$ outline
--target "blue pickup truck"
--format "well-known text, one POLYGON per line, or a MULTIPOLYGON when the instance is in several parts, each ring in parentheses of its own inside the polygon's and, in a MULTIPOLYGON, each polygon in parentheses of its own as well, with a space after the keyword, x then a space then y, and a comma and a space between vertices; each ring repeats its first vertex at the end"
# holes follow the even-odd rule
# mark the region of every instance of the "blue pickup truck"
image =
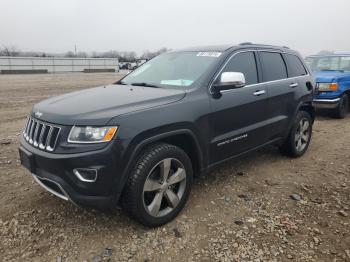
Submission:
POLYGON ((349 110, 350 92, 350 53, 346 54, 318 55, 309 56, 305 59, 307 64, 314 73, 317 85, 316 86, 314 100, 314 105, 318 108, 332 109, 333 116, 344 119, 349 110))

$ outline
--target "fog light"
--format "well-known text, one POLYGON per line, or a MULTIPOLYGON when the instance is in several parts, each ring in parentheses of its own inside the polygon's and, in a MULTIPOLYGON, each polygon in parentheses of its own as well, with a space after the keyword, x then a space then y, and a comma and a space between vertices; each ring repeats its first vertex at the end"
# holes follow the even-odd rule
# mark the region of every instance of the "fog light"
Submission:
POLYGON ((84 182, 95 182, 97 179, 97 171, 96 169, 80 168, 76 168, 78 169, 74 169, 73 172, 77 177, 80 180, 84 182))

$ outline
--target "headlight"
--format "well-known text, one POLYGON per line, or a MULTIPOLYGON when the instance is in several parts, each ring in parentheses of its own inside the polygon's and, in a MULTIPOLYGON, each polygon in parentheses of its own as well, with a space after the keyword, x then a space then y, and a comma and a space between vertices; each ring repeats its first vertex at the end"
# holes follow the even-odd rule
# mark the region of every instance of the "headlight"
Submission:
POLYGON ((321 91, 336 91, 338 87, 337 83, 318 83, 318 90, 321 91))
POLYGON ((117 127, 95 127, 87 126, 85 127, 73 126, 69 134, 68 138, 68 142, 71 143, 94 143, 109 142, 114 136, 117 130, 117 127))

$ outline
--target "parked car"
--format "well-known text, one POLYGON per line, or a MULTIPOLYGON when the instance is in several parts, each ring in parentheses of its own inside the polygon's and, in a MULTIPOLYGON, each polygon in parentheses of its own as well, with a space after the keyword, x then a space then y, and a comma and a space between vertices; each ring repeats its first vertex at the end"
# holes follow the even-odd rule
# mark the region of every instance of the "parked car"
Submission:
POLYGON ((131 64, 130 63, 124 62, 125 63, 120 63, 119 66, 120 70, 130 70, 131 68, 131 64))
POLYGON ((307 57, 306 61, 308 65, 315 74, 317 84, 315 93, 314 102, 317 108, 326 109, 331 109, 335 117, 344 119, 349 110, 350 90, 350 53, 347 54, 317 55, 307 57))
POLYGON ((270 144, 278 146, 283 153, 293 157, 303 156, 311 141, 314 110, 312 104, 314 80, 299 54, 288 48, 262 45, 242 44, 235 46, 217 46, 192 48, 163 54, 149 61, 114 84, 80 91, 51 98, 34 105, 24 129, 19 148, 21 162, 32 174, 36 182, 53 194, 65 200, 69 200, 78 205, 103 209, 115 207, 119 203, 134 218, 144 225, 153 227, 162 225, 173 219, 183 208, 189 196, 194 176, 209 172, 225 161, 270 144))

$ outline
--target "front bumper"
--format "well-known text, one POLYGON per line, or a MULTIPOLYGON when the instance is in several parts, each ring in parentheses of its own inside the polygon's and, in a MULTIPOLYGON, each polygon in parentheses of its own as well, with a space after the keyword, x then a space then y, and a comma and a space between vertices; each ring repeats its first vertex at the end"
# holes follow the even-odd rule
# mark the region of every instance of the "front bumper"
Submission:
POLYGON ((338 107, 340 100, 340 98, 330 99, 326 99, 322 98, 322 99, 315 98, 314 100, 313 98, 313 103, 317 109, 334 109, 338 107))
POLYGON ((118 155, 116 155, 112 144, 101 150, 93 151, 84 153, 70 154, 56 154, 43 151, 33 147, 21 138, 21 144, 19 148, 22 162, 23 154, 28 158, 28 164, 22 163, 32 174, 35 181, 49 192, 62 199, 70 201, 79 206, 90 207, 100 209, 108 209, 116 206, 118 202, 121 193, 121 189, 118 185, 118 178, 122 173, 115 170, 121 170, 118 164, 118 155), (92 168, 98 170, 98 176, 96 181, 92 183, 81 181, 72 171, 76 168, 92 168))

